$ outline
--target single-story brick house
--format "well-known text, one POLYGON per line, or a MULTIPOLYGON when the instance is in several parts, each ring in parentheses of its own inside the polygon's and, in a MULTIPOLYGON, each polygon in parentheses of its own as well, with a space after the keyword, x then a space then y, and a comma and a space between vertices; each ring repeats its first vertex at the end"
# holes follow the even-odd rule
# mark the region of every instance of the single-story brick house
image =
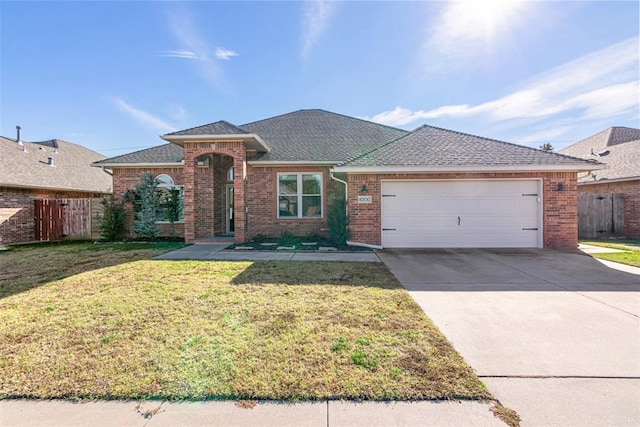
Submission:
POLYGON ((152 171, 164 185, 181 187, 184 192, 183 236, 189 243, 212 236, 234 234, 235 242, 242 242, 258 235, 278 236, 285 230, 297 235, 326 232, 329 196, 346 185, 352 244, 376 247, 514 247, 575 248, 577 244, 577 173, 602 168, 599 163, 425 125, 411 132, 322 110, 301 110, 238 126, 222 121, 164 135, 168 144, 100 161, 93 165, 113 170, 114 195, 122 194, 131 189, 143 171, 152 171))
POLYGON ((606 169, 582 173, 578 174, 578 188, 580 194, 600 194, 607 193, 622 194, 624 198, 624 236, 631 238, 640 238, 640 129, 624 127, 612 127, 582 140, 559 151, 562 154, 585 159, 595 159, 602 163, 606 164, 606 169))
POLYGON ((111 193, 112 180, 110 175, 101 170, 91 167, 92 162, 103 160, 105 156, 73 143, 57 139, 38 142, 28 142, 21 139, 19 131, 16 139, 0 137, 0 244, 31 242, 35 240, 34 201, 38 199, 57 199, 100 198, 111 193))

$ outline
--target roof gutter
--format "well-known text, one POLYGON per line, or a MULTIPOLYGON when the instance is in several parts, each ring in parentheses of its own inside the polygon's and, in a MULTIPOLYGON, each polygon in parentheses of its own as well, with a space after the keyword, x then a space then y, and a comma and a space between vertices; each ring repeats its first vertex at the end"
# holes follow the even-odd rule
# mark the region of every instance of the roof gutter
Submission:
POLYGON ((337 166, 333 169, 335 172, 356 173, 379 173, 377 174, 392 173, 449 172, 463 172, 467 173, 476 172, 555 172, 560 171, 575 172, 579 172, 605 169, 606 165, 598 163, 599 164, 588 164, 580 165, 576 164, 564 165, 522 165, 518 166, 508 165, 484 166, 478 166, 474 165, 470 166, 337 166))
POLYGON ((640 180, 640 176, 635 176, 637 177, 630 177, 622 178, 610 179, 604 178, 600 180, 592 181, 588 181, 578 182, 578 185, 592 185, 605 184, 623 182, 633 181, 640 180))
POLYGON ((275 160, 267 161, 255 160, 247 161, 247 163, 252 166, 289 166, 302 166, 306 165, 313 166, 320 166, 318 165, 327 166, 332 166, 340 163, 340 161, 279 161, 275 160))
POLYGON ((111 168, 115 167, 128 168, 133 168, 137 167, 142 168, 162 168, 183 167, 185 163, 181 162, 177 162, 173 163, 92 163, 91 166, 96 167, 103 168, 107 167, 111 168))

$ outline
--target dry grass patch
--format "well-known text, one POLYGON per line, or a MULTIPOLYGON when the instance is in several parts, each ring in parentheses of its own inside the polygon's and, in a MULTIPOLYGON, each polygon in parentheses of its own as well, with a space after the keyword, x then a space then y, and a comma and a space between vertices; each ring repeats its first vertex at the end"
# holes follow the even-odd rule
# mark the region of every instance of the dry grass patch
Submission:
MULTIPOLYGON (((74 398, 265 399, 487 399, 491 396, 473 372, 382 264, 308 262, 221 262, 137 260, 79 273, 0 298, 0 397, 74 398)), ((100 252, 73 255, 78 258, 100 256, 100 252)))

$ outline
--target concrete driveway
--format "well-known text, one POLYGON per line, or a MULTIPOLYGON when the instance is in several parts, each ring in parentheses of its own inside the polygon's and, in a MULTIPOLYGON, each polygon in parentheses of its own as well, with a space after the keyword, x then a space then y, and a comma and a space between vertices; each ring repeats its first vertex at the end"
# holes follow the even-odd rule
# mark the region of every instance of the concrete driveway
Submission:
POLYGON ((496 398, 519 413, 525 425, 640 425, 640 276, 611 269, 583 253, 542 250, 406 250, 383 250, 377 254, 477 373, 496 398))

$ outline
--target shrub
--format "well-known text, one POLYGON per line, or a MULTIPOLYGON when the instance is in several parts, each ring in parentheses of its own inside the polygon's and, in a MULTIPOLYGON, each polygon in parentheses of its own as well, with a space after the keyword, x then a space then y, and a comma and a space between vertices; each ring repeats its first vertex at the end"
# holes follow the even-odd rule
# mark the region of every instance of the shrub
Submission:
POLYGON ((350 231, 348 226, 349 222, 347 212, 347 202, 346 202, 343 191, 337 191, 330 195, 331 204, 328 211, 327 219, 330 237, 334 244, 341 246, 345 246, 350 236, 350 231))
POLYGON ((135 185, 135 190, 137 194, 138 208, 135 215, 134 228, 135 232, 149 237, 154 239, 159 235, 161 230, 155 223, 157 220, 157 210, 160 202, 157 190, 157 182, 151 172, 145 172, 140 175, 140 183, 135 185))
POLYGON ((126 221, 126 217, 124 207, 126 200, 124 199, 116 199, 113 195, 106 197, 100 202, 104 207, 103 215, 100 226, 101 234, 102 238, 109 241, 117 240, 121 236, 125 229, 126 221))

